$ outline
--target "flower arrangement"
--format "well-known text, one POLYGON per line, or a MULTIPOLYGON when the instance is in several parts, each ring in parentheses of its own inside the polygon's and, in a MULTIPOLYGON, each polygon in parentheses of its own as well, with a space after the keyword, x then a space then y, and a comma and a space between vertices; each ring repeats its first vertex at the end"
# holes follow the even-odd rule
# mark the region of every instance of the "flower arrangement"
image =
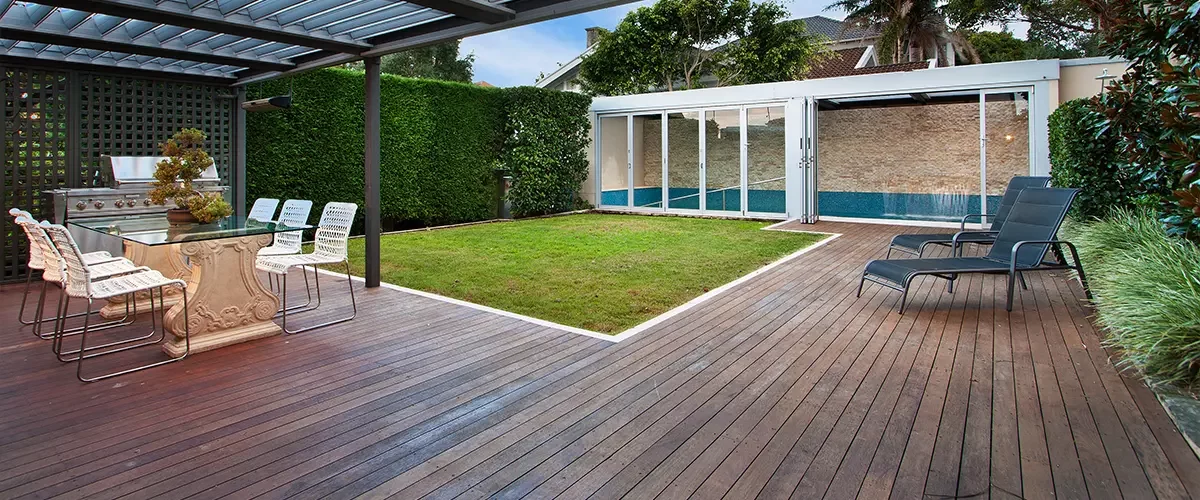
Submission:
POLYGON ((148 193, 151 201, 162 206, 169 200, 173 201, 177 208, 168 212, 187 212, 199 222, 207 224, 232 214, 232 208, 219 193, 201 193, 193 187, 192 182, 201 176, 206 169, 213 165, 213 159, 201 148, 206 137, 202 131, 194 128, 184 128, 160 145, 160 150, 165 158, 158 163, 154 176, 153 189, 148 193))

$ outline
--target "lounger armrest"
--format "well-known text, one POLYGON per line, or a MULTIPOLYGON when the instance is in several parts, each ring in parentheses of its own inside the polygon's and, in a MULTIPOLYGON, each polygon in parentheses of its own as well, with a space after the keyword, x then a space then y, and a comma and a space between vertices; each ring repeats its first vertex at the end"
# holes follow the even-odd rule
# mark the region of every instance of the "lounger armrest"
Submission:
POLYGON ((993 235, 998 234, 998 231, 961 231, 952 236, 952 255, 959 256, 960 237, 968 235, 993 235))
POLYGON ((1010 257, 1010 271, 1015 272, 1016 270, 1017 255, 1020 248, 1025 245, 1036 244, 1063 245, 1067 246, 1071 253, 1076 266, 1079 266, 1079 259, 1077 250, 1074 244, 1066 240, 1030 240, 1026 241, 1019 241, 1013 246, 1010 257))
POLYGON ((965 231, 965 226, 968 221, 973 218, 979 218, 981 222, 984 217, 988 217, 994 214, 967 214, 962 217, 960 224, 960 231, 965 231))

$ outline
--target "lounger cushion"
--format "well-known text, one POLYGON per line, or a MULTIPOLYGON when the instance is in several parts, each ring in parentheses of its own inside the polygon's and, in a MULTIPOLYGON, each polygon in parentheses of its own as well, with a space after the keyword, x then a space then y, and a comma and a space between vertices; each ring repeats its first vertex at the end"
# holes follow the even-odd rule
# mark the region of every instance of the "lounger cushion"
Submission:
MULTIPOLYGON (((911 249, 915 251, 919 249, 924 244, 929 243, 950 245, 953 237, 955 233, 921 234, 903 234, 895 236, 892 240, 891 245, 911 249)), ((991 244, 994 240, 994 235, 978 234, 968 234, 960 238, 960 242, 991 244)))
POLYGON ((889 260, 874 260, 868 263, 865 269, 865 273, 904 286, 913 275, 924 272, 950 273, 955 271, 962 272, 1008 272, 1008 265, 997 261, 979 257, 960 257, 956 258, 893 259, 889 260))

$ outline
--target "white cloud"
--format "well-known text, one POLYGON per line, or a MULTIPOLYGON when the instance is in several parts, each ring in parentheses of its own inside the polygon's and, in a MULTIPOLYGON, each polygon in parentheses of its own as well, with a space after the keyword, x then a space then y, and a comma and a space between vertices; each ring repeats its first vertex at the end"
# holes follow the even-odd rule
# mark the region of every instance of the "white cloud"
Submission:
POLYGON ((475 53, 474 73, 477 80, 485 80, 496 86, 532 85, 540 72, 551 73, 561 63, 565 63, 578 55, 583 49, 583 43, 580 36, 569 38, 560 36, 537 25, 529 25, 464 39, 461 45, 461 53, 475 53))

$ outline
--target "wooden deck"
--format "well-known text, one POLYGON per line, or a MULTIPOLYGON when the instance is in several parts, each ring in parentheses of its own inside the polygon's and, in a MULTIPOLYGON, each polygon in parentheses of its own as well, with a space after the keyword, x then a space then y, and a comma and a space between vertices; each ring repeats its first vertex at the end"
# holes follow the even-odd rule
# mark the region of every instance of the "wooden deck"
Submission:
MULTIPOLYGON (((1002 278, 971 276, 949 294, 932 279, 911 294, 912 309, 902 316, 895 312, 899 294, 869 283, 861 300, 853 296, 864 261, 881 256, 888 236, 916 228, 823 223, 803 228, 845 235, 627 341, 615 344, 387 289, 360 290, 360 315, 354 322, 290 337, 277 337, 200 354, 172 365, 95 384, 80 384, 27 329, 13 327, 21 287, 6 286, 0 299, 0 498, 136 498, 156 496, 175 498, 513 497, 812 498, 1022 498, 1180 498, 1200 496, 1200 463, 1146 387, 1115 370, 1080 304, 1081 290, 1061 275, 1034 275, 1012 314, 1004 312, 1002 278)), ((332 300, 329 314, 345 313, 346 300, 332 300)), ((344 288, 327 286, 328 297, 344 297, 344 288)))

